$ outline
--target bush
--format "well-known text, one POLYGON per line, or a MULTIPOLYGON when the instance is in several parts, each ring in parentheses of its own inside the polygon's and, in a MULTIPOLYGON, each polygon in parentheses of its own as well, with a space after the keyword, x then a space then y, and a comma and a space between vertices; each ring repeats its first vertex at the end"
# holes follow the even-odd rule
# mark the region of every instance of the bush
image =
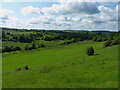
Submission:
POLYGON ((89 47, 87 50, 87 55, 89 56, 94 55, 94 51, 93 47, 89 47))
POLYGON ((118 40, 112 40, 111 45, 117 45, 118 44, 118 40))
POLYGON ((15 47, 16 51, 19 50, 20 50, 22 49, 18 46, 15 47))
POLYGON ((22 49, 18 46, 14 46, 10 45, 12 46, 6 46, 2 48, 2 52, 10 52, 20 50, 22 49))
POLYGON ((97 39, 98 38, 94 37, 93 36, 92 41, 97 41, 97 39))
POLYGON ((111 45, 111 40, 109 40, 104 43, 104 47, 107 47, 111 45))
POLYGON ((38 47, 41 48, 45 47, 45 45, 41 44, 39 44, 38 47))
POLYGON ((45 47, 45 45, 36 43, 32 43, 32 45, 31 46, 27 45, 25 45, 24 50, 30 50, 34 49, 41 48, 45 47))
POLYGON ((35 43, 32 43, 32 45, 31 49, 37 49, 38 47, 39 46, 35 43))
POLYGON ((31 50, 31 47, 29 45, 25 45, 24 49, 27 50, 31 50))
POLYGON ((102 42, 102 39, 97 39, 97 42, 102 42))
POLYGON ((73 43, 73 42, 69 40, 70 41, 65 41, 62 43, 60 44, 63 45, 67 45, 73 43))

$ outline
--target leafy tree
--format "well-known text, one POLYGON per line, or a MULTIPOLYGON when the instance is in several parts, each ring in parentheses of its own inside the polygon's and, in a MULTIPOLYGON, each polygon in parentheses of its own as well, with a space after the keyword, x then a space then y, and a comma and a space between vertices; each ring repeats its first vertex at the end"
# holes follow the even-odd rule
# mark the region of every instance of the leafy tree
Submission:
POLYGON ((94 55, 94 51, 93 47, 88 47, 87 50, 87 55, 89 56, 94 55))
POLYGON ((118 40, 112 40, 111 45, 117 45, 118 44, 118 40))
POLYGON ((2 38, 5 38, 6 36, 6 35, 5 31, 2 31, 2 38))
POLYGON ((38 47, 41 48, 45 47, 45 45, 41 44, 39 44, 38 47))
POLYGON ((111 45, 111 40, 108 40, 104 43, 104 47, 107 47, 111 45))
POLYGON ((38 47, 39 46, 35 43, 32 43, 32 45, 31 49, 37 49, 38 47))
POLYGON ((27 50, 31 50, 31 47, 29 45, 25 45, 24 49, 27 50))
POLYGON ((15 47, 16 51, 19 50, 20 50, 22 49, 18 46, 15 47))

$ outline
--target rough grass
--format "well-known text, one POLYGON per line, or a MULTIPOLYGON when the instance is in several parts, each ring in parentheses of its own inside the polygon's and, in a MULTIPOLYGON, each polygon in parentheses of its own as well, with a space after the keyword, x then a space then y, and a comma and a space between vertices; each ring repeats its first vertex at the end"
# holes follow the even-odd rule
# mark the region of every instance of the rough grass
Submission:
POLYGON ((41 50, 35 50, 23 52, 15 53, 8 56, 3 57, 3 88, 117 88, 118 84, 118 46, 114 46, 105 48, 103 48, 103 43, 82 42, 83 43, 79 42, 81 43, 78 43, 66 46, 63 46, 59 48, 55 48, 49 49, 49 48, 41 50), (90 47, 88 46, 93 46, 95 51, 95 55, 93 56, 87 56, 86 51, 87 47, 90 47), (17 67, 18 68, 24 68, 25 64, 26 65, 31 69, 27 71, 22 69, 21 71, 16 72, 17 67))

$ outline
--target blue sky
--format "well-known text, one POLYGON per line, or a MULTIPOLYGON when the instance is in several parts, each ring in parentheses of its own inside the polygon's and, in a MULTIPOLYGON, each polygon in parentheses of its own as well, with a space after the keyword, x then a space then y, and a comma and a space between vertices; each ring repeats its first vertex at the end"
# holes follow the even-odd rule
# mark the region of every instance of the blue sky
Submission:
POLYGON ((21 8, 28 7, 26 6, 31 6, 40 8, 45 7, 50 7, 54 4, 58 4, 58 2, 48 2, 50 3, 46 2, 38 2, 40 3, 36 2, 4 2, 6 3, 2 3, 2 8, 9 9, 15 12, 14 15, 15 16, 19 17, 20 18, 26 19, 32 17, 31 15, 26 15, 28 16, 23 15, 19 12, 21 8))
POLYGON ((64 30, 69 29, 74 30, 72 29, 79 30, 117 30, 118 25, 117 20, 118 13, 117 12, 117 7, 118 7, 117 3, 111 2, 102 3, 96 2, 98 3, 92 2, 78 2, 77 0, 74 2, 69 2, 69 0, 66 2, 5 2, 3 3, 2 1, 2 7, 0 7, 0 26, 4 27, 15 28, 19 28, 38 29, 59 29, 64 30))

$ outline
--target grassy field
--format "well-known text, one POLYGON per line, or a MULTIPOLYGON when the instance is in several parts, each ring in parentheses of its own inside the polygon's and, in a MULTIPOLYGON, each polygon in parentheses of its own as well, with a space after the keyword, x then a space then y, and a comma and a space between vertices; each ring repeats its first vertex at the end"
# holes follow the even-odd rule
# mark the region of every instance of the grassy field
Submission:
POLYGON ((4 52, 2 61, 3 63, 3 88, 117 88, 118 86, 118 47, 117 45, 105 48, 103 48, 103 41, 102 43, 84 42, 79 42, 77 43, 65 46, 50 48, 46 48, 28 51, 21 51, 9 53, 5 53, 4 52), (95 55, 93 56, 87 56, 86 52, 86 48, 90 46, 93 46, 95 50, 95 55), (27 71, 26 70, 16 71, 17 68, 24 68, 25 64, 26 65, 31 69, 27 71))

